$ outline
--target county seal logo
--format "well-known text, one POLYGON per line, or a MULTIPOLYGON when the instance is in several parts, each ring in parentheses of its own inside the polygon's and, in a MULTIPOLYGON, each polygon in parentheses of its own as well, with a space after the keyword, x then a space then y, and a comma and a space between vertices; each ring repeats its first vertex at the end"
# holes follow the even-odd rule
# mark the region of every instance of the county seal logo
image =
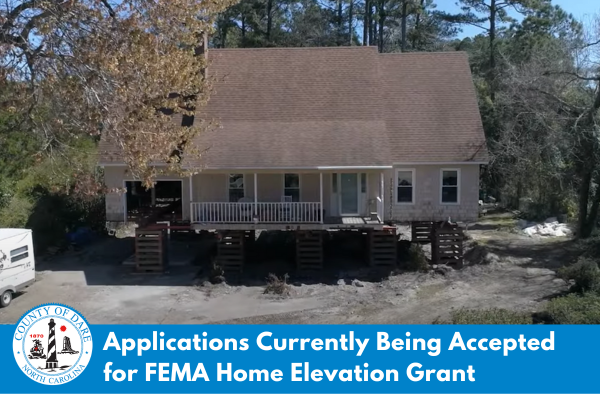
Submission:
POLYGON ((80 375, 88 365, 92 354, 93 343, 89 325, 83 316, 73 308, 60 304, 44 304, 32 309, 23 315, 18 323, 13 340, 13 350, 16 361, 20 369, 31 379, 37 382, 48 385, 58 385, 70 382, 80 375))

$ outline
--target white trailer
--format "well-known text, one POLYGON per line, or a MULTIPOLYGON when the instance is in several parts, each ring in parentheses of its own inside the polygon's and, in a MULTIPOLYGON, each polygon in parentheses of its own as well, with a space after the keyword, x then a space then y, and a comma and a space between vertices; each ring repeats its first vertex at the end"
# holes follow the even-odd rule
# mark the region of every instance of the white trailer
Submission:
POLYGON ((0 228, 0 307, 6 307, 11 303, 13 294, 20 291, 34 283, 35 279, 35 263, 31 230, 27 229, 10 229, 0 228))

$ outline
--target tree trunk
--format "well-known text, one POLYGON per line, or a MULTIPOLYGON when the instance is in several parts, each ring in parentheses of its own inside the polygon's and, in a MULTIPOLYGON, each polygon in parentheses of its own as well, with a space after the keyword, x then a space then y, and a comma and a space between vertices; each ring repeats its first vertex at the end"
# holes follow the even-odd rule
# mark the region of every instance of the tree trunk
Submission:
POLYGON ((589 237, 590 232, 588 232, 589 228, 588 223, 588 210, 589 202, 590 186, 592 178, 592 173, 588 170, 582 173, 582 180, 579 192, 579 207, 578 230, 578 237, 583 238, 589 237))
POLYGON ((597 178, 595 184, 596 182, 596 191, 588 217, 586 226, 584 230, 585 237, 591 236, 596 226, 597 222, 600 205, 600 187, 597 185, 600 184, 600 179, 597 178))
POLYGON ((337 15, 336 19, 337 25, 337 35, 336 42, 338 46, 342 45, 343 41, 343 0, 337 0, 337 15))
POLYGON ((377 26, 374 16, 375 18, 375 8, 376 8, 375 4, 370 2, 369 13, 369 21, 370 19, 369 26, 370 26, 369 43, 371 45, 375 45, 376 43, 376 36, 377 26))
POLYGON ((370 4, 369 0, 365 0, 364 18, 363 23, 363 46, 367 46, 369 44, 370 18, 370 4))
POLYGON ((354 0, 350 0, 349 5, 348 23, 349 29, 349 46, 352 46, 353 40, 353 6, 354 0))
POLYGON ((268 0, 267 5, 267 25, 266 36, 267 42, 270 42, 271 38, 272 24, 272 16, 273 0, 268 0))
POLYGON ((417 48, 417 39, 420 35, 419 31, 421 18, 421 14, 424 10, 425 5, 424 4, 425 0, 421 0, 420 3, 420 7, 416 14, 415 20, 415 24, 414 28, 415 34, 413 35, 412 42, 412 47, 413 51, 418 49, 417 48))
POLYGON ((221 29, 221 35, 222 39, 221 48, 226 48, 226 42, 228 31, 228 29, 226 25, 221 29))
POLYGON ((385 16, 384 0, 379 0, 379 13, 378 11, 379 17, 378 38, 378 44, 379 52, 382 53, 384 48, 383 46, 384 44, 384 40, 383 29, 385 21, 386 15, 385 16))
POLYGON ((241 19, 241 33, 242 43, 242 47, 244 47, 245 40, 246 36, 246 22, 245 16, 242 12, 241 19))
POLYGON ((401 32, 401 50, 402 52, 406 52, 407 30, 407 11, 408 5, 407 0, 403 0, 402 5, 402 11, 401 32))
POLYGON ((489 32, 490 50, 490 56, 489 60, 490 66, 489 77, 490 93, 490 97, 493 103, 495 99, 495 74, 496 64, 495 53, 496 31, 496 17, 497 15, 496 0, 491 0, 490 7, 490 28, 489 32))

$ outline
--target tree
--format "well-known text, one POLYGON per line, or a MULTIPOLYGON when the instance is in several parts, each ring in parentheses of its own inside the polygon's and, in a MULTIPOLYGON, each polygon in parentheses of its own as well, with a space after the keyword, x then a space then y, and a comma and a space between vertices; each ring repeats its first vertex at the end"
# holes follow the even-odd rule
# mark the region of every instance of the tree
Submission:
POLYGON ((459 24, 467 24, 475 26, 481 29, 487 34, 489 42, 489 58, 488 81, 490 88, 490 96, 493 102, 496 91, 495 83, 497 50, 496 49, 498 33, 503 24, 515 23, 515 19, 509 15, 508 10, 511 9, 523 15, 528 15, 540 9, 550 6, 551 0, 459 0, 458 3, 461 7, 461 13, 453 15, 447 14, 445 16, 446 20, 459 24))
POLYGON ((16 1, 9 0, 0 5, 0 86, 14 85, 8 99, 20 113, 21 119, 42 142, 42 149, 56 153, 64 152, 73 138, 90 135, 96 138, 103 137, 119 147, 132 173, 148 183, 155 172, 152 163, 165 163, 169 169, 181 171, 183 166, 176 150, 194 151, 191 139, 204 128, 173 126, 171 117, 158 110, 188 114, 207 100, 210 86, 203 74, 205 63, 198 50, 203 44, 204 33, 211 31, 215 16, 231 4, 231 0, 200 2, 196 0, 128 0, 112 1, 108 0, 16 1))

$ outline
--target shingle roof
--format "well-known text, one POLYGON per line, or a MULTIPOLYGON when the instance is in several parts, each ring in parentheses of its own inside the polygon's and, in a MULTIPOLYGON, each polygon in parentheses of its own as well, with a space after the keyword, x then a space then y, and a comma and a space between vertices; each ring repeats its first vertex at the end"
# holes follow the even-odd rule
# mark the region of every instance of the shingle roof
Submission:
MULTIPOLYGON (((209 51, 209 75, 215 80, 213 92, 207 106, 197 112, 196 119, 215 119, 221 127, 211 132, 204 133, 196 140, 201 149, 208 148, 197 165, 210 168, 237 168, 347 166, 385 166, 403 162, 487 162, 487 154, 482 125, 466 52, 379 54, 375 47, 337 47, 324 48, 213 49, 209 51)), ((109 151, 110 146, 103 144, 100 151, 109 151)), ((107 164, 110 159, 101 156, 107 164)))

